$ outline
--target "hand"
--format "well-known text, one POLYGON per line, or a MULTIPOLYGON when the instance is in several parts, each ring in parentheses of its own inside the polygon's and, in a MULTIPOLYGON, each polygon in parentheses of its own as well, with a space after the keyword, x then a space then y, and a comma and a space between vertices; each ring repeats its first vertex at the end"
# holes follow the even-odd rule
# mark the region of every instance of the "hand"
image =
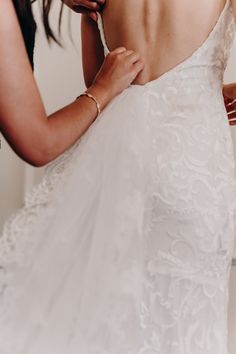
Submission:
POLYGON ((106 1, 107 0, 62 0, 67 6, 76 12, 79 13, 87 14, 90 17, 95 21, 97 21, 97 12, 101 11, 106 1))
POLYGON ((138 74, 142 71, 144 67, 144 63, 139 54, 131 50, 127 50, 123 47, 120 47, 111 52, 106 56, 105 60, 92 85, 87 91, 94 91, 93 92, 99 100, 98 96, 102 97, 100 101, 102 106, 106 105, 109 101, 128 87, 134 80, 138 74))
POLYGON ((227 84, 223 86, 223 94, 226 110, 228 115, 229 123, 231 126, 236 125, 236 83, 230 83, 232 84, 227 84))

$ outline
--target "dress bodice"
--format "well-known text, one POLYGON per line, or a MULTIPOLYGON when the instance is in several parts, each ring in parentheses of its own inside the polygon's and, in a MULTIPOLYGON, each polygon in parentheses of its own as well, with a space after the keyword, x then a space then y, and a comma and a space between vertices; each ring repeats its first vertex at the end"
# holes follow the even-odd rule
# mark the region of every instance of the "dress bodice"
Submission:
MULTIPOLYGON (((223 74, 226 67, 231 45, 233 41, 234 37, 235 26, 233 13, 232 8, 231 0, 226 0, 225 5, 215 25, 208 35, 204 42, 195 50, 194 50, 192 54, 169 70, 158 78, 159 79, 163 78, 167 76, 173 72, 183 69, 196 66, 209 67, 215 67, 220 68, 223 74)), ((105 56, 109 53, 109 49, 106 41, 103 24, 102 15, 98 12, 98 27, 100 32, 101 40, 103 44, 105 56)))

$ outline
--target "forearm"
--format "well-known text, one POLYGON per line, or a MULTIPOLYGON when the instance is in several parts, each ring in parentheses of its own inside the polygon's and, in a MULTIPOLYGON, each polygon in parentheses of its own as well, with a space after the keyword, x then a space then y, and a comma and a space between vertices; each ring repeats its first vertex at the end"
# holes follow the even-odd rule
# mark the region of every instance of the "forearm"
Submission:
MULTIPOLYGON (((70 147, 83 135, 93 122, 97 115, 97 108, 95 102, 90 98, 82 96, 77 100, 53 113, 48 118, 44 111, 33 110, 28 110, 27 118, 7 120, 8 124, 2 125, 1 128, 3 134, 17 155, 30 164, 37 167, 45 165, 57 157, 70 147), (29 125, 22 126, 26 121, 29 125)), ((111 93, 95 84, 88 89, 87 91, 93 94, 98 99, 102 110, 113 97, 111 93)), ((23 108, 23 103, 18 105, 19 109, 23 108)))
MULTIPOLYGON (((59 110, 48 117, 46 133, 47 140, 44 157, 40 164, 44 164, 52 160, 62 153, 81 137, 91 125, 97 116, 97 108, 95 102, 91 99, 85 96, 82 96, 77 100, 59 110)), ((95 86, 88 89, 98 100, 101 106, 102 110, 111 99, 109 93, 95 86)))
MULTIPOLYGON (((11 0, 6 0, 0 3, 0 93, 0 130, 13 149, 22 159, 35 166, 41 166, 46 164, 57 157, 73 144, 85 132, 95 119, 97 112, 96 106, 92 100, 86 97, 82 97, 76 101, 47 117, 44 106, 27 57, 22 37, 12 4, 11 0)), ((109 101, 126 89, 143 68, 143 64, 138 54, 123 48, 118 48, 107 56, 95 78, 92 87, 88 90, 99 100, 102 110, 109 101)))
MULTIPOLYGON (((96 107, 93 102, 85 97, 75 102, 47 117, 41 98, 28 61, 22 38, 12 5, 11 0, 0 4, 0 49, 1 54, 0 63, 0 129, 6 139, 18 156, 27 162, 35 166, 42 166, 58 156, 73 144, 91 124, 96 115, 96 107)), ((94 94, 98 95, 102 105, 106 104, 108 99, 103 90, 98 90, 95 88, 94 94)))

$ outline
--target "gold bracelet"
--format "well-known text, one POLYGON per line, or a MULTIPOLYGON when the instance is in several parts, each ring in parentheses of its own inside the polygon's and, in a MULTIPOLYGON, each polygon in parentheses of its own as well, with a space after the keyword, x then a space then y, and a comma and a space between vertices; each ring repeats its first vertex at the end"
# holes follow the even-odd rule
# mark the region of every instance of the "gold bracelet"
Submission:
POLYGON ((76 98, 76 100, 83 96, 86 96, 93 100, 95 102, 97 110, 97 115, 94 120, 96 119, 101 112, 101 108, 100 104, 95 96, 94 97, 91 93, 85 92, 81 94, 76 98))

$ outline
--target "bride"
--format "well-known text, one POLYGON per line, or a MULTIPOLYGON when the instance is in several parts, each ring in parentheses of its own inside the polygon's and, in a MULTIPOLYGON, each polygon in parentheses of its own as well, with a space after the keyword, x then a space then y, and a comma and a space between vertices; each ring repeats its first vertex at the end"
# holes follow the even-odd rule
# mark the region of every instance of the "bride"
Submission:
MULTIPOLYGON (((119 45, 140 53, 145 63, 144 68, 130 86, 112 100, 80 139, 62 155, 48 165, 42 182, 27 195, 23 206, 5 225, 0 242, 0 354, 228 354, 227 333, 227 311, 229 292, 229 275, 235 237, 236 181, 232 140, 222 92, 223 76, 234 37, 235 27, 233 11, 236 5, 236 0, 206 2, 202 0, 194 3, 184 0, 166 1, 127 0, 122 4, 117 0, 107 0, 106 6, 95 22, 84 14, 82 21, 82 39, 84 75, 87 86, 91 85, 106 55, 119 45)), ((229 96, 234 92, 231 85, 225 89, 229 96)))

